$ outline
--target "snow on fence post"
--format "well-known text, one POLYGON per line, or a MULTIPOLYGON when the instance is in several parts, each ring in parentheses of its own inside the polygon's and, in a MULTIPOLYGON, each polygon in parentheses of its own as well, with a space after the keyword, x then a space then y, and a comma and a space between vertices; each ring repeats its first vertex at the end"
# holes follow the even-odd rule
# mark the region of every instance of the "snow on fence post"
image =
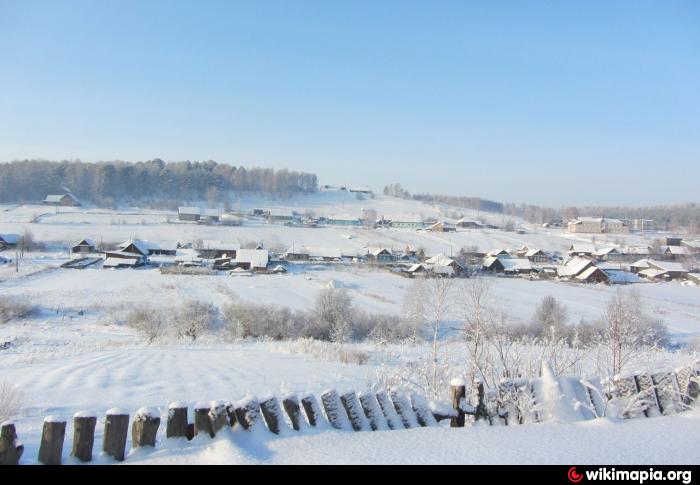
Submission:
POLYGON ((654 385, 649 374, 643 374, 639 375, 635 375, 634 378, 637 388, 639 391, 638 399, 644 403, 644 407, 643 411, 646 417, 655 417, 661 415, 660 411, 658 399, 654 385))
POLYGON ((236 420, 245 430, 254 429, 260 420, 260 406, 258 400, 254 397, 247 397, 236 403, 235 410, 236 420))
POLYGON ((236 423, 235 407, 233 403, 229 402, 226 405, 226 411, 228 418, 228 423, 230 427, 233 427, 236 423))
POLYGON ((3 422, 0 426, 0 466, 5 465, 17 465, 24 451, 24 445, 19 441, 16 432, 15 424, 9 422, 3 422))
POLYGON ((53 416, 49 416, 44 419, 41 441, 38 456, 38 461, 46 465, 60 465, 62 460, 62 454, 66 425, 66 421, 57 418, 53 416))
POLYGON ((209 416, 210 408, 210 404, 206 402, 197 402, 194 407, 194 435, 197 435, 201 433, 208 433, 212 439, 215 435, 211 427, 211 422, 209 416))
POLYGON ((394 430, 397 429, 404 429, 403 423, 401 419, 396 412, 394 406, 389 397, 385 391, 380 391, 376 393, 376 398, 379 405, 383 413, 387 420, 390 429, 394 430))
POLYGON ((457 411, 457 416, 450 419, 450 427, 465 427, 465 414, 461 404, 466 398, 466 385, 464 379, 460 378, 456 378, 451 380, 450 384, 451 388, 451 393, 452 407, 457 411))
POLYGON ((674 374, 667 372, 660 372, 651 376, 652 381, 656 390, 661 413, 664 415, 672 414, 680 411, 682 407, 680 397, 680 392, 674 374))
POLYGON ((420 425, 424 427, 429 426, 436 426, 437 422, 427 402, 424 397, 413 393, 411 396, 411 404, 420 425))
POLYGON ((280 434, 280 423, 281 413, 278 401, 273 395, 260 401, 260 408, 265 422, 270 432, 276 434, 280 434))
POLYGON ((371 426, 372 430, 390 430, 388 420, 384 415, 374 394, 369 392, 361 392, 359 395, 359 400, 362 408, 371 426))
POLYGON ((188 409, 186 405, 178 402, 169 403, 168 410, 168 417, 166 427, 166 438, 177 437, 187 437, 188 419, 188 409))
POLYGON ((139 408, 135 414, 132 426, 132 447, 135 448, 147 446, 155 447, 158 429, 161 421, 160 413, 156 408, 139 408))
POLYGON ((73 424, 74 428, 73 441, 71 455, 83 462, 90 462, 92 458, 94 442, 94 436, 97 418, 94 414, 82 412, 74 414, 73 424))
POLYGON ((229 404, 224 401, 211 401, 208 416, 210 424, 210 429, 212 437, 228 423, 228 412, 227 410, 229 404))
POLYGON ((294 394, 286 396, 287 397, 283 398, 282 405, 284 410, 289 417, 293 428, 295 431, 299 431, 301 428, 301 421, 300 406, 299 399, 294 394))
POLYGON ((405 428, 414 428, 420 426, 415 413, 410 403, 404 394, 397 388, 394 387, 390 389, 390 397, 396 411, 400 417, 405 428))
POLYGON ((307 419, 310 426, 315 427, 319 426, 322 422, 321 419, 322 415, 320 406, 316 397, 312 394, 308 394, 302 398, 301 402, 307 419))
POLYGON ((103 445, 103 450, 107 455, 111 456, 118 461, 124 461, 125 455, 125 449, 129 425, 129 413, 118 408, 112 408, 106 412, 103 445))
POLYGON ((345 412, 339 396, 336 390, 332 389, 329 389, 321 393, 321 401, 329 422, 333 428, 343 430, 349 430, 351 427, 347 414, 345 412))
POLYGON ((367 431, 371 430, 371 426, 367 419, 354 391, 351 391, 344 394, 340 397, 343 406, 347 414, 354 431, 367 431))
POLYGON ((682 401, 686 406, 691 404, 697 398, 700 391, 700 384, 694 370, 690 367, 686 367, 678 370, 676 373, 676 377, 682 401))

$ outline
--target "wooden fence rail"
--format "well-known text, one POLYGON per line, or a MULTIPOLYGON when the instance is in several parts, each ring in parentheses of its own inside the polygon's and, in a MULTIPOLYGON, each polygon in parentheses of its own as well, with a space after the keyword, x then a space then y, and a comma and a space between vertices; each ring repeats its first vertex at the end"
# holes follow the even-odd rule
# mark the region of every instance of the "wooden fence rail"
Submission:
MULTIPOLYGON (((566 394, 576 403, 571 407, 580 411, 582 420, 605 415, 608 404, 613 400, 626 418, 659 416, 683 411, 700 396, 700 380, 696 369, 688 367, 677 371, 619 377, 604 386, 597 380, 582 380, 570 378, 557 378, 543 370, 543 377, 535 379, 505 379, 494 389, 488 389, 480 382, 473 383, 473 403, 467 400, 467 383, 462 379, 451 380, 451 406, 429 406, 426 399, 416 394, 406 394, 395 387, 386 391, 338 394, 334 389, 321 392, 319 401, 312 393, 299 398, 295 395, 286 395, 281 404, 274 395, 263 398, 247 397, 237 402, 214 401, 196 403, 193 409, 194 423, 188 423, 188 405, 175 402, 168 406, 165 437, 192 440, 195 435, 207 435, 213 438, 224 428, 265 429, 276 436, 284 430, 299 432, 305 428, 330 428, 357 432, 366 431, 395 430, 435 426, 441 421, 449 420, 449 427, 465 427, 472 422, 481 421, 490 425, 514 425, 547 419, 547 395, 541 390, 544 379, 549 379, 549 385, 566 387, 566 394)), ((126 447, 130 418, 129 412, 114 407, 105 413, 102 452, 118 462, 127 459, 126 447)), ((44 421, 37 461, 44 464, 61 464, 67 422, 51 416, 44 421)), ((131 431, 131 448, 156 447, 161 420, 160 410, 152 408, 141 408, 134 414, 131 431)), ((73 416, 73 438, 71 456, 82 462, 92 461, 97 415, 81 412, 73 416)), ((0 465, 18 465, 25 448, 18 439, 14 423, 5 422, 0 427, 0 465)))

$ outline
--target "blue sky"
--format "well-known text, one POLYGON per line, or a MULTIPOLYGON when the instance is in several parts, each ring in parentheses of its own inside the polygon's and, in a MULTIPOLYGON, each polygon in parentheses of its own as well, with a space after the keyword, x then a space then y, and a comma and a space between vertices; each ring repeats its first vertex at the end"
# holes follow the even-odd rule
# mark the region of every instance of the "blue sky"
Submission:
POLYGON ((26 158, 101 160, 189 159, 315 171, 323 184, 367 184, 377 189, 397 180, 412 192, 448 193, 557 206, 565 204, 649 204, 700 200, 700 1, 473 2, 464 1, 294 1, 64 1, 0 0, 0 161, 26 158))

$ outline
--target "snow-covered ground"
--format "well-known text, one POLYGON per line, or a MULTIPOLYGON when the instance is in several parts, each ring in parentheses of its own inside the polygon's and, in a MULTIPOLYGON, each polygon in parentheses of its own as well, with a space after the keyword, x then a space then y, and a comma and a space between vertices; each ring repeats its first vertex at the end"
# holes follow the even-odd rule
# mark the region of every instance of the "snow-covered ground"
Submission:
MULTIPOLYGON (((192 345, 179 342, 145 344, 137 331, 111 322, 110 311, 146 304, 155 308, 174 308, 186 300, 202 300, 221 307, 235 298, 308 310, 320 289, 332 285, 345 287, 358 307, 376 313, 401 314, 405 295, 413 281, 386 271, 349 266, 291 265, 289 274, 234 278, 223 273, 215 276, 165 275, 150 267, 132 270, 60 269, 59 265, 67 260, 66 244, 86 238, 115 244, 132 236, 164 243, 202 239, 264 243, 267 247, 301 245, 320 247, 424 247, 428 253, 456 253, 461 247, 475 245, 484 250, 527 246, 562 252, 573 242, 592 239, 522 223, 526 235, 486 229, 443 234, 403 229, 295 228, 250 221, 240 228, 177 223, 173 212, 135 209, 113 211, 95 208, 51 208, 25 205, 0 207, 0 233, 31 232, 37 241, 52 243, 46 252, 25 254, 17 273, 13 264, 0 265, 0 294, 25 298, 43 308, 37 317, 0 324, 0 344, 11 342, 0 353, 0 382, 8 382, 23 390, 22 408, 15 420, 26 447, 25 461, 35 461, 43 417, 51 414, 68 418, 82 408, 102 415, 114 405, 134 411, 144 405, 165 409, 169 401, 236 400, 247 394, 318 392, 326 388, 363 390, 376 375, 376 358, 363 365, 344 364, 290 351, 277 342, 226 343, 206 338, 192 345)), ((503 428, 425 429, 375 433, 310 432, 273 439, 228 431, 214 441, 169 442, 154 452, 137 451, 128 463, 484 463, 699 462, 691 437, 700 432, 700 415, 695 411, 676 416, 620 423, 603 420, 577 423, 552 423, 503 428)), ((551 294, 567 306, 571 322, 596 320, 615 288, 606 286, 489 277, 492 295, 515 321, 529 321, 541 297, 551 294)), ((390 218, 448 215, 455 210, 385 197, 361 200, 344 193, 323 193, 288 201, 244 200, 237 205, 242 211, 261 206, 276 212, 313 210, 318 215, 361 215, 364 207, 390 218)), ((663 320, 677 339, 700 336, 700 289, 674 283, 636 284, 649 311, 663 320)), ((502 217, 459 209, 465 216, 503 223, 502 217)), ((640 244, 644 238, 633 235, 607 238, 626 244, 640 244)))

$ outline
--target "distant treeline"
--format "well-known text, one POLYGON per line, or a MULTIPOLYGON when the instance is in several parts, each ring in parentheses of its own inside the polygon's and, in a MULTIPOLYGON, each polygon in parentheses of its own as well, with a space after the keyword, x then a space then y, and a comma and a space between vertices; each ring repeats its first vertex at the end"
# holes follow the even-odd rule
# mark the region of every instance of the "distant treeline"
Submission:
POLYGON ((10 163, 0 163, 0 203, 32 202, 42 200, 48 194, 59 194, 68 190, 82 200, 105 206, 111 206, 121 203, 139 203, 144 202, 165 205, 197 200, 226 203, 239 194, 255 194, 273 198, 285 198, 297 194, 317 191, 317 178, 314 174, 285 170, 237 167, 212 161, 200 162, 165 162, 159 159, 135 163, 119 161, 88 163, 77 161, 56 162, 40 160, 15 161, 10 163))
POLYGON ((486 199, 475 197, 457 196, 433 194, 411 194, 398 183, 384 186, 383 194, 386 195, 408 199, 418 200, 427 203, 440 203, 462 208, 477 210, 496 213, 503 213, 505 207, 502 203, 486 199))

